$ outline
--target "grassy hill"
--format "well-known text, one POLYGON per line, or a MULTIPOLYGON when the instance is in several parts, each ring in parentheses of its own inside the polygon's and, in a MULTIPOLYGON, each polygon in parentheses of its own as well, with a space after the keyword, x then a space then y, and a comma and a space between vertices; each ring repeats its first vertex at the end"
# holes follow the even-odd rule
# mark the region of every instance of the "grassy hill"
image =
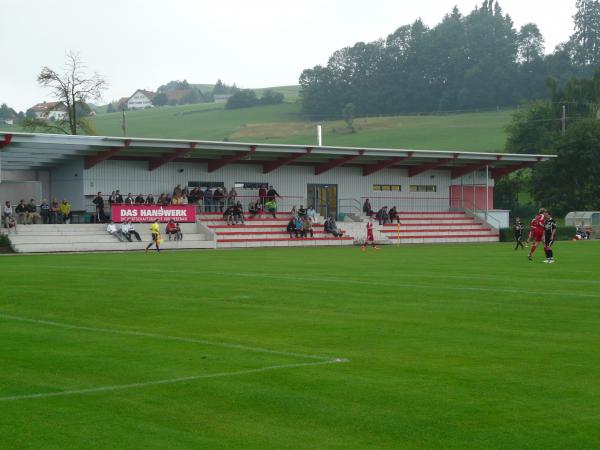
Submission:
MULTIPOLYGON (((128 135, 138 137, 173 138, 247 142, 256 142, 316 145, 316 122, 304 121, 298 103, 287 102, 282 104, 226 111, 223 104, 203 104, 156 108, 147 110, 127 112, 128 135)), ((506 139, 504 128, 509 121, 512 111, 423 116, 375 117, 355 120, 356 133, 350 133, 342 121, 322 122, 325 145, 475 151, 503 151, 506 139)), ((94 120, 98 135, 122 136, 121 113, 99 114, 94 120)), ((19 131, 16 127, 0 127, 0 129, 19 131)))

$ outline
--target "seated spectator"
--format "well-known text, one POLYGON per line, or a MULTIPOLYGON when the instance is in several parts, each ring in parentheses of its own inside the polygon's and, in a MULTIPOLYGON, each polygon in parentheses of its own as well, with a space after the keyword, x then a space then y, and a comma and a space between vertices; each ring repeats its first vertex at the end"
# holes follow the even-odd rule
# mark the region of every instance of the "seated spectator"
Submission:
POLYGON ((324 224, 324 230, 325 232, 333 235, 334 237, 338 238, 343 236, 343 231, 339 230, 336 223, 334 219, 330 216, 326 220, 324 224))
POLYGON ((118 241, 124 242, 125 238, 121 231, 117 227, 111 220, 107 226, 106 231, 111 235, 120 240, 118 241))
POLYGON ((182 189, 180 184, 179 184, 174 188, 172 196, 174 197, 176 196, 180 196, 182 193, 182 189))
POLYGON ((297 238, 302 237, 306 237, 304 233, 303 221, 302 221, 298 215, 294 216, 294 223, 295 233, 297 238))
POLYGON ((10 203, 10 201, 6 201, 2 212, 2 221, 3 225, 7 228, 9 228, 7 220, 12 218, 14 221, 13 210, 13 209, 10 203))
POLYGON ((166 197, 164 193, 161 193, 156 203, 158 205, 164 205, 166 201, 166 197))
POLYGON ((295 205, 294 205, 291 210, 290 213, 292 216, 296 216, 297 214, 297 209, 295 205))
POLYGON ((145 204, 146 201, 145 200, 142 194, 139 194, 135 199, 135 203, 136 205, 140 205, 145 204))
POLYGON ((35 224, 39 222, 41 222, 41 217, 39 213, 37 211, 37 207, 34 199, 31 199, 29 203, 27 204, 26 209, 26 222, 29 224, 35 224))
POLYGON ((26 224, 27 220, 27 206, 24 201, 23 198, 16 207, 15 210, 16 215, 17 213, 17 220, 19 224, 26 224))
POLYGON ((397 223, 400 223, 399 214, 398 216, 396 205, 389 210, 389 217, 390 223, 394 223, 392 222, 397 221, 397 223))
POLYGON ((233 215, 234 223, 236 224, 240 223, 244 225, 245 221, 242 205, 240 201, 236 202, 233 208, 233 215))
POLYGON ((59 207, 60 213, 62 217, 62 223, 70 223, 72 217, 71 210, 71 206, 66 199, 63 199, 63 200, 59 207))
POLYGON ((178 205, 183 204, 183 200, 180 194, 176 194, 172 197, 171 202, 171 204, 174 205, 178 205))
POLYGON ((127 197, 125 199, 125 204, 129 205, 134 204, 134 198, 133 198, 131 193, 128 193, 127 197))
POLYGON ((379 225, 385 225, 389 220, 389 215, 387 210, 387 206, 384 206, 377 212, 376 217, 378 219, 379 225))
POLYGON ((167 234, 169 240, 171 240, 172 236, 177 240, 177 236, 178 232, 177 230, 178 226, 177 225, 173 219, 171 219, 167 224, 165 229, 165 233, 167 234))
POLYGON ((310 238, 314 238, 314 236, 312 224, 311 219, 310 221, 308 217, 304 217, 303 222, 303 237, 307 237, 310 236, 310 238))
POLYGON ((234 213, 234 208, 233 206, 229 206, 224 212, 223 215, 223 219, 226 220, 227 225, 233 225, 234 219, 233 215, 234 213))
POLYGON ((295 221, 294 217, 291 217, 287 225, 286 230, 289 234, 291 239, 292 238, 296 237, 295 234, 295 221))
POLYGON ((7 228, 7 233, 10 234, 12 230, 16 235, 17 231, 17 225, 16 221, 12 215, 7 217, 4 220, 5 227, 7 228))
POLYGON ((316 212, 313 207, 309 207, 307 210, 307 216, 310 221, 315 222, 316 218, 316 212))
POLYGON ((141 241, 141 238, 138 232, 136 231, 134 223, 130 222, 132 221, 130 219, 128 222, 128 229, 130 237, 130 241, 131 239, 131 235, 133 235, 136 239, 137 241, 141 241))
POLYGON ((277 206, 277 202, 274 200, 268 200, 265 204, 265 210, 273 215, 273 218, 276 218, 277 206))
POLYGON ((119 229, 122 236, 124 236, 127 241, 131 242, 131 237, 129 233, 129 225, 127 220, 126 220, 121 224, 119 229))
POLYGON ((168 194, 167 193, 164 199, 164 205, 171 205, 172 203, 172 197, 168 194))
POLYGON ((363 211, 368 217, 372 217, 373 213, 373 212, 369 199, 367 198, 364 203, 363 206, 363 211))
POLYGON ((50 206, 47 201, 46 199, 43 199, 41 204, 40 205, 40 213, 41 219, 43 224, 50 224, 51 222, 51 215, 50 206))
POLYGON ((56 198, 53 198, 51 205, 50 204, 51 223, 56 224, 60 223, 59 222, 60 208, 60 204, 56 198))
POLYGON ((251 215, 250 218, 253 218, 258 215, 260 216, 262 215, 264 211, 264 207, 260 199, 255 202, 250 202, 248 209, 251 215))
POLYGON ((146 199, 146 204, 151 205, 155 204, 155 200, 153 194, 149 194, 146 199))
POLYGON ((183 238, 183 236, 181 228, 179 223, 177 222, 175 223, 176 227, 176 240, 181 241, 183 238))
POLYGON ((229 206, 230 205, 234 205, 236 204, 237 192, 235 188, 236 187, 232 187, 229 192, 227 196, 229 206))
POLYGON ((301 206, 300 204, 300 208, 298 210, 298 215, 299 215, 301 219, 303 219, 307 217, 307 211, 302 204, 301 206))

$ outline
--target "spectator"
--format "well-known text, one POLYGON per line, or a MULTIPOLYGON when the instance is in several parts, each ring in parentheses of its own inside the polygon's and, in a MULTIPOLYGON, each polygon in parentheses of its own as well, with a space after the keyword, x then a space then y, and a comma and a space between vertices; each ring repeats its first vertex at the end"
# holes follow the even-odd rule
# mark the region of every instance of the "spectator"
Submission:
POLYGON ((387 210, 387 206, 384 206, 378 211, 376 216, 380 225, 385 225, 389 220, 389 215, 387 210))
POLYGON ((315 222, 316 218, 316 212, 313 207, 309 207, 307 210, 307 217, 313 222, 315 222))
POLYGON ((368 217, 372 217, 373 213, 373 212, 369 199, 367 198, 364 203, 363 206, 363 211, 368 217))
POLYGON ((180 196, 182 193, 182 189, 180 184, 178 184, 174 189, 172 195, 173 197, 178 196, 180 196))
POLYGON ((238 201, 234 206, 233 213, 234 223, 237 224, 239 223, 244 224, 245 220, 243 212, 243 208, 241 202, 238 201))
POLYGON ((267 212, 272 214, 273 218, 276 218, 277 206, 278 206, 275 200, 268 200, 265 204, 265 209, 267 212))
POLYGON ((331 234, 335 237, 338 238, 343 236, 343 231, 339 230, 336 223, 334 219, 330 216, 326 220, 324 224, 324 231, 327 233, 331 234))
POLYGON ((234 207, 229 205, 223 214, 223 219, 226 220, 227 225, 233 225, 234 219, 233 215, 234 213, 234 207))
POLYGON ((112 191, 110 196, 108 200, 109 208, 112 208, 112 205, 116 203, 116 191, 112 191))
POLYGON ((130 237, 130 241, 131 239, 131 235, 133 235, 139 243, 140 240, 141 242, 141 238, 138 232, 136 231, 135 226, 131 221, 130 219, 128 222, 128 229, 130 237))
POLYGON ((60 208, 60 204, 56 198, 53 198, 51 205, 50 204, 51 223, 56 224, 60 223, 59 222, 60 208))
POLYGON ((107 226, 106 231, 111 235, 120 240, 118 241, 124 242, 125 238, 123 234, 111 220, 107 226))
POLYGON ((258 194, 259 196, 259 200, 262 205, 265 205, 267 198, 267 190, 265 186, 264 185, 260 185, 258 194))
POLYGON ((173 219, 171 219, 167 224, 165 230, 165 231, 170 241, 172 236, 173 236, 175 241, 176 239, 177 241, 177 225, 173 219))
POLYGON ((93 201, 94 204, 96 208, 96 214, 95 218, 97 223, 100 223, 104 221, 104 201, 101 192, 98 192, 97 195, 93 201))
POLYGON ((254 202, 251 201, 249 204, 248 209, 250 216, 251 219, 258 215, 260 216, 262 215, 264 211, 264 207, 260 200, 261 199, 259 199, 254 202))
POLYGON ((302 204, 301 206, 300 204, 300 208, 298 210, 298 215, 299 215, 301 219, 303 219, 307 217, 307 211, 302 204))
POLYGON ((314 238, 314 236, 312 224, 311 219, 310 221, 308 217, 304 217, 303 222, 303 231, 304 237, 306 237, 310 236, 310 238, 314 238))
POLYGON ((36 223, 41 221, 41 217, 40 215, 37 211, 37 207, 34 199, 31 199, 29 203, 26 207, 26 222, 29 224, 36 224, 36 223))
POLYGON ((70 223, 72 217, 71 210, 71 206, 66 199, 63 199, 62 203, 61 203, 59 208, 63 223, 70 223))
POLYGON ((5 218, 4 223, 7 229, 7 234, 10 234, 11 230, 16 234, 17 234, 17 226, 16 221, 13 216, 9 216, 5 218))
POLYGON ((14 221, 13 210, 13 209, 10 203, 10 201, 6 201, 2 212, 2 222, 6 228, 9 228, 8 223, 8 219, 12 218, 14 221))
POLYGON ((120 226, 120 233, 124 236, 127 241, 131 242, 131 237, 129 233, 129 225, 126 219, 120 226))
POLYGON ((139 194, 135 199, 135 203, 136 205, 140 205, 145 204, 145 200, 142 194, 139 194))
POLYGON ((131 193, 128 193, 127 197, 125 199, 125 204, 130 205, 134 204, 134 198, 133 198, 131 193))
POLYGON ((295 205, 294 205, 291 210, 290 213, 293 216, 297 215, 297 209, 295 205))
POLYGON ((390 223, 393 223, 395 220, 398 224, 400 223, 399 214, 398 216, 396 205, 389 210, 389 219, 390 223))
POLYGON ((236 204, 237 192, 234 186, 230 189, 227 199, 229 205, 234 205, 236 204))
POLYGON ((204 192, 204 198, 205 212, 212 212, 213 193, 210 187, 207 187, 205 191, 204 192))
POLYGON ((291 239, 295 237, 295 222, 294 217, 291 217, 287 225, 286 230, 289 234, 291 239))
POLYGON ((181 241, 183 238, 183 236, 181 228, 179 223, 177 222, 175 223, 176 227, 176 240, 181 241))
POLYGON ((166 198, 164 193, 161 193, 157 201, 158 206, 159 205, 163 205, 165 204, 165 200, 166 198))
POLYGON ((50 224, 51 222, 51 209, 46 199, 43 199, 41 204, 40 205, 40 213, 41 219, 43 224, 50 224))
POLYGON ((220 213, 221 212, 222 213, 224 209, 225 201, 225 195, 221 187, 217 187, 213 195, 213 199, 215 207, 215 212, 216 210, 217 205, 220 213))
POLYGON ((18 223, 22 224, 26 224, 27 220, 26 221, 27 215, 27 206, 24 201, 23 198, 16 207, 15 210, 16 215, 17 213, 17 219, 18 223))
POLYGON ((164 200, 164 205, 171 205, 172 203, 172 198, 170 194, 166 194, 166 196, 164 200))
POLYGON ((269 185, 269 190, 267 192, 267 201, 275 201, 276 197, 281 198, 277 191, 276 191, 272 185, 270 187, 269 185))
POLYGON ((116 204, 122 204, 124 203, 123 196, 121 195, 119 190, 116 190, 115 201, 116 204))
POLYGON ((297 215, 293 217, 294 221, 294 225, 296 237, 305 237, 303 225, 303 221, 297 215))
POLYGON ((183 203, 183 200, 180 194, 175 194, 172 199, 171 202, 171 204, 175 205, 179 205, 183 203))
POLYGON ((155 204, 155 200, 153 194, 149 193, 146 199, 146 204, 150 205, 154 205, 155 204))

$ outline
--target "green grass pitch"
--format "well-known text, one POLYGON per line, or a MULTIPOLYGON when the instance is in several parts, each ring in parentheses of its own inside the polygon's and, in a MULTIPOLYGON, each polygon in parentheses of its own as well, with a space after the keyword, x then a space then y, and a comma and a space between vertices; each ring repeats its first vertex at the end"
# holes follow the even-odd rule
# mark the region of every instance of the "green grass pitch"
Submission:
POLYGON ((556 265, 543 264, 541 251, 533 263, 509 244, 387 247, 378 252, 353 248, 273 249, 228 251, 20 256, 0 257, 0 449, 89 449, 293 448, 526 449, 600 448, 600 282, 596 268, 599 242, 561 242, 556 245, 556 265))

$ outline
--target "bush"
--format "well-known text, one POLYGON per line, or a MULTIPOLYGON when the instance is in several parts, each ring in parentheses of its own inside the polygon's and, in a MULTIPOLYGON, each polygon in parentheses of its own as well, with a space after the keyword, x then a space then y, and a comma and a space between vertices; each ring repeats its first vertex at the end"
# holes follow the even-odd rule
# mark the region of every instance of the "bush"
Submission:
POLYGON ((284 99, 284 95, 282 93, 274 91, 268 88, 263 94, 259 102, 263 105, 268 105, 279 104, 283 103, 284 99))
POLYGON ((7 236, 3 234, 0 234, 0 247, 8 247, 10 244, 9 240, 7 236))
MULTIPOLYGON (((559 241, 571 240, 575 236, 576 228, 574 227, 560 227, 557 229, 556 240, 559 241)), ((500 242, 510 242, 514 241, 514 234, 512 228, 504 228, 500 230, 500 242)), ((529 228, 525 228, 523 232, 524 241, 526 239, 529 232, 529 228)))
POLYGON ((230 97, 227 101, 225 108, 228 109, 236 109, 241 108, 252 107, 258 105, 259 101, 256 95, 255 91, 248 89, 237 92, 230 97))

